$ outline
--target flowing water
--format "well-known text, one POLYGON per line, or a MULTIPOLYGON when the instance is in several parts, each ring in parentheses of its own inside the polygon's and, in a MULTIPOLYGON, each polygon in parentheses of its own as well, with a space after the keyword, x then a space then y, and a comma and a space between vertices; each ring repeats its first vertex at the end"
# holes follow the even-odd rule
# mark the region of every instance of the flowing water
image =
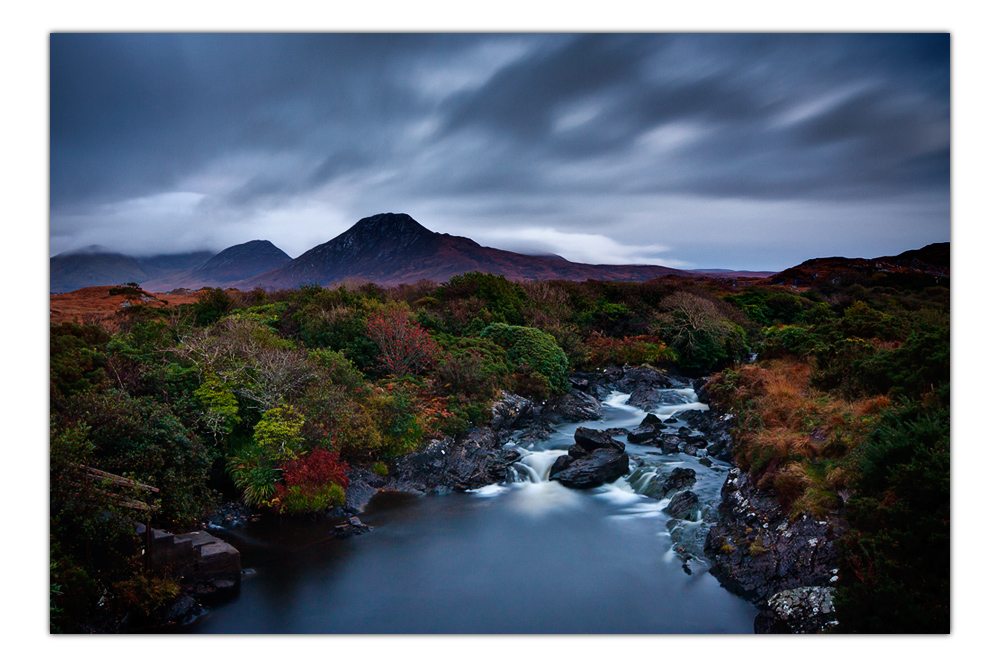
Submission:
MULTIPOLYGON (((570 447, 577 426, 635 428, 646 413, 627 405, 628 394, 614 393, 604 401, 605 418, 601 421, 561 425, 549 439, 539 442, 509 442, 524 455, 509 471, 507 481, 468 493, 428 496, 381 493, 374 498, 360 518, 374 531, 345 540, 330 537, 330 524, 265 520, 220 534, 241 551, 245 576, 239 597, 217 606, 184 630, 207 633, 752 633, 755 607, 722 589, 699 557, 706 522, 670 520, 662 511, 670 499, 654 500, 640 494, 656 471, 678 466, 693 468, 699 477, 693 489, 701 499, 717 498, 727 467, 714 459, 710 468, 686 454, 663 455, 658 448, 628 444, 627 452, 642 459, 625 479, 588 491, 571 490, 546 478, 552 462, 570 447), (672 549, 677 544, 696 557, 686 562, 672 549)), ((664 403, 653 412, 663 419, 675 415, 682 423, 684 411, 704 409, 690 389, 662 391, 664 403)))

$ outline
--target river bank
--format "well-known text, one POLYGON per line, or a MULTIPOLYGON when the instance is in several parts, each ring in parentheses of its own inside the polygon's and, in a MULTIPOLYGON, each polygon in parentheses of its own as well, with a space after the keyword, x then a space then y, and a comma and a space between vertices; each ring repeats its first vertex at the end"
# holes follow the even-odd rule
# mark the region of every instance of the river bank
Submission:
MULTIPOLYGON (((523 514, 545 521, 549 537, 559 533, 568 545, 581 539, 566 524, 620 542, 593 518, 604 516, 644 526, 651 537, 660 540, 658 567, 680 568, 681 578, 694 578, 702 594, 721 604, 712 590, 721 582, 729 591, 756 605, 744 624, 717 626, 658 625, 633 618, 631 629, 621 624, 598 629, 608 619, 595 617, 572 624, 510 625, 491 614, 493 630, 441 612, 448 602, 437 595, 436 622, 417 622, 403 611, 392 614, 396 624, 359 626, 350 618, 340 617, 341 625, 310 630, 325 632, 436 632, 447 622, 457 631, 538 632, 559 627, 553 632, 690 632, 815 631, 823 626, 798 621, 799 616, 816 616, 785 594, 775 601, 785 613, 776 623, 769 597, 799 587, 788 558, 797 552, 776 541, 770 552, 774 573, 763 587, 752 575, 762 561, 756 556, 731 557, 717 548, 719 535, 732 535, 747 526, 746 515, 733 511, 736 493, 753 494, 744 486, 733 486, 740 473, 730 467, 727 419, 700 400, 691 381, 647 368, 610 369, 600 374, 573 376, 574 390, 547 406, 508 394, 495 404, 492 423, 458 437, 432 441, 422 450, 399 459, 388 475, 352 469, 346 504, 321 521, 322 529, 328 536, 341 537, 376 529, 359 542, 326 539, 322 548, 349 561, 361 580, 370 580, 376 570, 394 570, 387 554, 379 555, 365 543, 379 542, 391 554, 399 548, 388 543, 405 535, 415 539, 413 521, 420 525, 422 541, 437 539, 465 544, 483 559, 481 541, 523 563, 528 554, 558 571, 567 562, 565 553, 548 554, 520 540, 496 544, 494 530, 478 527, 477 508, 492 502, 502 506, 487 519, 507 528, 501 533, 524 532, 523 514), (590 491, 574 490, 550 478, 554 464, 562 458, 572 462, 590 455, 582 448, 591 437, 605 438, 628 457, 626 472, 590 491), (441 521, 463 526, 469 533, 460 537, 438 525, 441 521), (365 565, 351 555, 363 553, 375 562, 365 565), (578 510, 589 507, 592 516, 586 520, 578 510), (793 627, 786 621, 793 606, 793 627)), ((264 570, 280 568, 283 558, 300 558, 277 545, 261 546, 267 539, 294 544, 303 551, 315 550, 316 531, 307 524, 294 528, 251 514, 219 527, 242 550, 266 552, 264 570)), ((620 554, 606 554, 582 568, 593 578, 613 570, 620 554)), ((191 629, 198 632, 271 631, 264 628, 238 630, 209 618, 200 618, 191 629)), ((471 566, 484 578, 497 577, 509 583, 510 567, 485 558, 497 567, 471 566)), ((367 596, 398 601, 396 593, 354 590, 354 605, 374 606, 367 596)), ((461 608, 465 587, 453 581, 447 587, 456 596, 452 602, 461 608)), ((754 524, 755 535, 766 541, 772 522, 754 524)), ((615 590, 584 588, 601 599, 615 599, 615 590)), ((421 561, 423 567, 441 577, 440 563, 421 561)), ((746 552, 753 544, 733 539, 734 549, 746 552)), ((309 582, 296 579, 296 590, 309 590, 309 582)), ((649 571, 649 540, 642 544, 649 571)), ((587 550, 608 549, 587 540, 587 550)), ((551 588, 553 583, 540 581, 537 586, 551 588)), ((412 594, 430 594, 418 586, 412 594)), ((329 574, 330 562, 319 568, 329 574)))

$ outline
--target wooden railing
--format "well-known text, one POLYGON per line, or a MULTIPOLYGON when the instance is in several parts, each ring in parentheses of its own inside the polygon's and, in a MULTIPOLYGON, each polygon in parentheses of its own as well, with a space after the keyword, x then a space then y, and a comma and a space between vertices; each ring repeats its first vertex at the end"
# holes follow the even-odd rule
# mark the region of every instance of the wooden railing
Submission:
POLYGON ((144 560, 147 573, 151 570, 152 534, 152 516, 158 509, 152 498, 152 494, 160 492, 158 488, 137 482, 118 475, 80 464, 73 464, 79 470, 84 481, 79 485, 88 487, 95 493, 109 500, 112 504, 144 512, 146 517, 144 560), (94 488, 94 482, 115 485, 143 493, 143 500, 138 500, 100 488, 94 488))

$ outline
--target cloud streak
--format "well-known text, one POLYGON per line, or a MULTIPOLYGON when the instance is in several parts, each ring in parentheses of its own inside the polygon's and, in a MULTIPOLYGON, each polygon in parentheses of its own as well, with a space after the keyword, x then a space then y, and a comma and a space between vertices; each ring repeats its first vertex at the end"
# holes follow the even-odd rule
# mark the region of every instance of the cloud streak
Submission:
POLYGON ((431 229, 469 236, 483 243, 609 263, 631 261, 776 270, 817 255, 883 255, 950 238, 950 41, 948 35, 516 35, 210 35, 55 34, 51 38, 51 251, 55 253, 95 243, 130 252, 212 249, 265 237, 294 256, 335 235, 358 219, 381 211, 406 211, 431 229))

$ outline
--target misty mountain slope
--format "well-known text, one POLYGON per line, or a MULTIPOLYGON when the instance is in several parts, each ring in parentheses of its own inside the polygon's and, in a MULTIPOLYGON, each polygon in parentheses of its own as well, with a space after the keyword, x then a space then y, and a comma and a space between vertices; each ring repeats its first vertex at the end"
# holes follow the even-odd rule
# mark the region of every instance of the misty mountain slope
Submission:
POLYGON ((385 285, 415 282, 423 278, 443 283, 455 275, 474 271, 501 274, 512 280, 568 279, 645 280, 669 273, 683 274, 683 271, 657 266, 615 265, 593 265, 570 262, 554 256, 532 256, 483 246, 468 238, 433 232, 424 227, 407 214, 383 213, 363 219, 339 236, 311 249, 282 267, 236 283, 235 287, 246 289, 260 286, 266 289, 292 288, 305 284, 330 285, 350 278, 385 285))
POLYGON ((243 279, 281 267, 290 261, 291 257, 267 240, 255 240, 233 246, 211 256, 197 267, 185 271, 166 274, 143 283, 144 290, 165 291, 179 287, 197 289, 204 286, 219 287, 227 287, 243 279))
POLYGON ((50 292, 58 293, 71 291, 84 287, 98 285, 115 285, 127 282, 141 282, 148 279, 149 275, 140 265, 136 258, 108 250, 99 246, 89 247, 60 254, 50 258, 50 292))

